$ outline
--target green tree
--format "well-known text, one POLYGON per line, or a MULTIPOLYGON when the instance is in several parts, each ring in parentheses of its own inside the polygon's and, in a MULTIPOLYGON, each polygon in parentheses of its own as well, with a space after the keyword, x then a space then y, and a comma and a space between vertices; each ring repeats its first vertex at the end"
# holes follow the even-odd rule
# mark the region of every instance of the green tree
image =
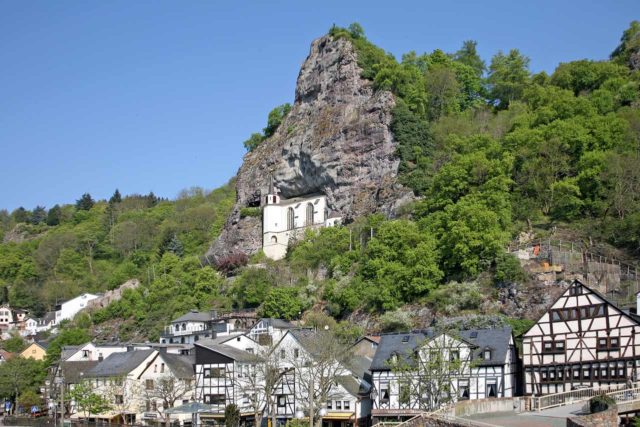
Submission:
POLYGON ((261 307, 260 308, 260 315, 264 317, 279 318, 290 320, 297 318, 305 308, 303 303, 299 295, 298 289, 291 287, 281 287, 279 288, 273 288, 269 290, 261 307))
POLYGON ((83 210, 87 211, 89 210, 94 206, 95 202, 89 193, 84 193, 81 197, 81 198, 76 201, 76 209, 79 210, 83 210))
POLYGON ((375 306, 389 310, 404 302, 414 301, 416 298, 427 295, 430 290, 435 289, 442 278, 443 274, 438 265, 440 255, 437 248, 436 239, 430 234, 419 230, 416 223, 405 220, 397 220, 383 223, 368 244, 366 253, 367 259, 364 263, 362 273, 364 279, 368 281, 370 286, 370 297, 375 306))
POLYGON ((19 207, 12 212, 11 215, 12 218, 15 223, 25 223, 29 221, 30 216, 30 212, 28 211, 23 207, 19 207))
POLYGON ((489 85, 489 97, 495 105, 502 109, 507 108, 510 103, 514 101, 522 98, 526 86, 529 80, 530 73, 528 69, 530 60, 516 49, 511 49, 507 55, 500 51, 492 59, 489 68, 489 75, 487 81, 489 85))
POLYGON ((224 417, 225 427, 238 427, 240 424, 240 411, 236 404, 230 404, 225 407, 224 417))
POLYGON ((467 40, 463 42, 462 47, 453 56, 455 60, 459 62, 469 66, 474 70, 478 77, 482 77, 486 69, 486 65, 477 52, 477 42, 473 40, 467 40))
POLYGON ((232 292, 232 296, 235 306, 242 308, 247 308, 258 307, 265 299, 271 288, 275 286, 276 282, 276 278, 274 274, 268 270, 260 268, 245 268, 237 277, 233 285, 232 292))
POLYGON ((9 338, 2 341, 2 348, 7 351, 13 353, 18 353, 24 350, 27 345, 24 339, 16 332, 11 334, 9 338))
POLYGON ((93 384, 88 380, 84 380, 73 387, 69 393, 69 399, 75 402, 79 411, 83 413, 85 419, 86 418, 93 414, 98 414, 111 410, 110 400, 102 394, 94 392, 93 384))
POLYGON ((77 345, 84 344, 90 341, 91 337, 87 330, 73 327, 69 328, 61 328, 60 332, 51 341, 47 350, 47 356, 46 361, 48 366, 58 362, 60 357, 62 347, 68 345, 77 345))
POLYGON ((14 402, 22 394, 27 391, 38 392, 46 376, 46 370, 43 363, 30 358, 15 357, 6 361, 0 365, 0 395, 7 397, 14 402))
POLYGON ((250 137, 243 143, 247 151, 252 151, 259 145, 260 145, 265 138, 261 133, 252 133, 250 137))
POLYGON ((619 44, 610 56, 612 60, 620 64, 630 66, 636 69, 640 69, 640 21, 635 20, 630 23, 629 28, 624 31, 619 44))
POLYGON ((277 107, 270 111, 268 117, 267 126, 263 130, 264 137, 267 138, 271 137, 276 131, 284 119, 291 110, 291 106, 288 102, 277 107))
POLYGON ((122 201, 122 197, 118 189, 116 189, 113 194, 108 201, 109 205, 112 205, 123 202, 122 201))
POLYGON ((46 224, 50 226, 54 226, 59 225, 61 221, 62 213, 61 207, 57 204, 56 204, 48 211, 46 220, 46 224))
POLYGON ((47 217, 47 212, 44 206, 36 206, 32 212, 30 219, 30 223, 36 225, 45 222, 45 221, 47 217))
POLYGON ((41 404, 42 406, 43 401, 42 397, 32 390, 25 390, 18 396, 17 400, 17 404, 23 407, 26 412, 29 413, 30 408, 34 406, 40 407, 42 409, 41 404))

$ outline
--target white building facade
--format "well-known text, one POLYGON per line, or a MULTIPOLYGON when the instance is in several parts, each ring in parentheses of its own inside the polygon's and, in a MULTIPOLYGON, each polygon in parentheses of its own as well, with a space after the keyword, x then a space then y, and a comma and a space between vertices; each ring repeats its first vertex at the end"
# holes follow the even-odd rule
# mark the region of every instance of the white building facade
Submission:
POLYGON ((336 225, 340 223, 340 217, 335 215, 329 215, 326 199, 324 194, 311 194, 289 199, 283 199, 278 195, 278 191, 272 183, 269 190, 263 201, 263 250, 266 256, 275 260, 282 259, 286 254, 289 242, 302 237, 305 230, 336 225))
POLYGON ((62 320, 71 320, 77 313, 86 308, 88 302, 99 297, 100 296, 88 293, 84 293, 72 299, 59 304, 56 306, 55 319, 55 325, 59 324, 62 320))

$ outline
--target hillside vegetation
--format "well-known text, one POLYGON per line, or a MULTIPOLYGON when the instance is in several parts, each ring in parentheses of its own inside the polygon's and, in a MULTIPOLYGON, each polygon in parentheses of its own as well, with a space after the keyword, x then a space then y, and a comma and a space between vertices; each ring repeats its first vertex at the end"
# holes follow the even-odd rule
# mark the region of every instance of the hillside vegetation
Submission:
MULTIPOLYGON (((181 192, 174 201, 158 199, 154 194, 122 196, 116 191, 109 201, 95 201, 86 193, 73 205, 55 206, 47 210, 40 206, 30 211, 20 208, 11 213, 0 211, 0 234, 4 236, 4 243, 0 244, 0 283, 3 301, 15 307, 28 308, 36 317, 53 308, 56 302, 86 292, 100 292, 115 288, 130 278, 138 278, 144 283, 139 291, 126 293, 127 298, 136 298, 149 294, 149 309, 136 313, 136 321, 143 326, 145 332, 158 331, 165 318, 195 307, 209 307, 214 294, 208 288, 200 289, 195 283, 209 276, 208 286, 217 280, 215 271, 209 266, 203 267, 200 258, 211 240, 217 236, 227 217, 235 199, 234 184, 230 183, 209 193, 197 187, 181 192), (167 283, 165 272, 177 265, 185 272, 184 279, 167 283)), ((132 314, 122 310, 118 314, 120 319, 128 321, 132 314)), ((122 328, 126 333, 126 321, 122 328)))
MULTIPOLYGON (((399 60, 367 40, 359 24, 329 30, 332 36, 350 40, 356 48, 363 77, 372 81, 375 90, 390 90, 396 97, 392 128, 398 147, 401 182, 412 189, 419 198, 392 220, 374 214, 343 226, 309 233, 290 249, 286 259, 275 263, 258 254, 249 260, 240 253, 219 261, 215 269, 203 265, 199 257, 220 229, 234 200, 231 184, 208 194, 194 190, 172 202, 137 196, 96 204, 86 210, 82 205, 61 207, 59 224, 50 224, 44 210, 0 214, 4 232, 18 235, 22 228, 30 240, 0 245, 0 275, 11 303, 41 312, 58 299, 84 290, 97 291, 115 286, 132 276, 140 278, 144 285, 92 316, 93 327, 116 332, 120 340, 141 335, 156 339, 164 322, 190 308, 226 307, 257 308, 262 315, 292 319, 305 315, 311 323, 336 322, 315 312, 322 311, 338 320, 364 313, 377 317, 382 330, 402 329, 415 325, 404 309, 407 305, 426 307, 433 313, 452 316, 462 313, 501 314, 497 290, 506 283, 525 283, 527 279, 517 260, 504 252, 508 242, 524 230, 547 234, 556 228, 624 249, 629 256, 638 256, 640 245, 640 72, 629 67, 629 59, 639 48, 640 24, 633 22, 608 61, 579 60, 560 64, 551 75, 530 73, 528 58, 516 49, 496 53, 487 63, 477 55, 475 41, 466 41, 458 52, 407 53, 399 60)), ((248 151, 266 142, 289 111, 287 103, 271 112, 265 129, 244 142, 248 151)), ((349 322, 338 324, 343 335, 357 333, 349 322)), ((527 323, 513 321, 513 325, 522 330, 527 323)))

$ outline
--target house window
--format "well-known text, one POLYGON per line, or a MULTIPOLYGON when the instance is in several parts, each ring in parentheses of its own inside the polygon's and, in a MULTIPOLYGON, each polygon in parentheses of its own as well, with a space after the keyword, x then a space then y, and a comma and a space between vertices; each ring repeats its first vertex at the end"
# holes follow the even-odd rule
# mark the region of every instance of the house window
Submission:
POLYGON ((551 354, 555 354, 564 353, 565 351, 565 343, 562 339, 557 341, 544 341, 543 344, 543 353, 551 354))
POLYGON ((225 395, 223 394, 208 394, 204 396, 205 403, 219 405, 224 405, 225 403, 225 395))
POLYGON ((224 378, 226 374, 225 369, 226 368, 211 368, 211 374, 210 374, 212 378, 224 378))
POLYGON ((606 351, 609 350, 619 350, 620 346, 620 341, 619 337, 602 337, 598 338, 597 345, 597 349, 606 351))
POLYGON ((294 209, 290 207, 289 207, 287 211, 287 229, 291 230, 295 228, 295 218, 294 209))
POLYGON ((468 400, 470 396, 469 380, 458 380, 458 395, 460 400, 468 400))
POLYGON ((150 400, 146 400, 145 405, 145 411, 147 412, 151 411, 151 404, 150 400))
POLYGON ((306 207, 306 225, 313 225, 314 223, 314 207, 312 203, 308 203, 306 207))
POLYGON ((124 395, 115 395, 114 398, 115 404, 123 404, 124 401, 123 396, 124 395))
POLYGON ((280 357, 281 359, 285 359, 286 355, 286 353, 284 349, 280 350, 280 357))
POLYGON ((350 401, 343 401, 343 409, 346 410, 350 410, 350 401))
POLYGON ((483 354, 484 360, 490 360, 491 358, 491 350, 489 349, 485 349, 483 354))
POLYGON ((335 400, 336 406, 335 410, 342 410, 342 401, 337 400, 336 402, 335 400))
POLYGON ((153 411, 157 411, 157 403, 154 399, 151 403, 151 407, 153 411))
POLYGON ((328 410, 332 410, 333 409, 332 402, 330 399, 328 402, 327 400, 326 407, 328 410))
POLYGON ((154 380, 152 379, 147 379, 145 382, 145 386, 146 390, 154 390, 154 380))
POLYGON ((211 368, 207 368, 203 369, 203 374, 204 378, 211 378, 211 368))
POLYGON ((494 378, 494 380, 487 380, 486 389, 486 393, 487 397, 497 397, 497 382, 494 378))
POLYGON ((456 361, 460 359, 460 355, 459 351, 451 351, 450 354, 450 361, 456 361))
POLYGON ((299 350, 300 349, 296 348, 294 350, 294 358, 298 358, 299 356, 299 350))
POLYGON ((160 368, 160 373, 164 373, 165 368, 165 364, 163 363, 161 363, 160 368))
POLYGON ((154 364, 154 373, 157 373, 157 364, 154 364))
POLYGON ((82 357, 84 358, 88 358, 90 354, 89 350, 83 350, 82 353, 82 357))
POLYGON ((388 403, 389 401, 389 384, 387 383, 383 383, 382 385, 381 383, 380 396, 380 401, 383 403, 388 403))
POLYGON ((284 407, 286 406, 286 402, 287 400, 285 395, 280 395, 278 396, 277 397, 277 403, 278 407, 284 407))

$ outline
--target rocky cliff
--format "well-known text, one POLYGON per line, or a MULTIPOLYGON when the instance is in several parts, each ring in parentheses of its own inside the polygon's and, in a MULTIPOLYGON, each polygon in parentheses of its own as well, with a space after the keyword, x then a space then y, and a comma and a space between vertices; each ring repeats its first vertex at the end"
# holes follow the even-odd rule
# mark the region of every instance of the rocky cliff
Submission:
POLYGON ((240 208, 262 205, 271 176, 284 199, 312 193, 325 193, 330 212, 340 214, 347 221, 361 215, 377 212, 392 216, 397 206, 412 198, 412 193, 397 182, 398 159, 396 155, 396 147, 390 128, 394 99, 391 93, 382 91, 374 92, 371 82, 361 78, 361 70, 358 66, 356 52, 349 41, 325 36, 314 41, 298 76, 294 106, 274 135, 245 156, 237 177, 237 201, 221 235, 206 254, 210 258, 217 258, 233 252, 255 253, 261 246, 261 219, 257 217, 241 217, 240 208))

